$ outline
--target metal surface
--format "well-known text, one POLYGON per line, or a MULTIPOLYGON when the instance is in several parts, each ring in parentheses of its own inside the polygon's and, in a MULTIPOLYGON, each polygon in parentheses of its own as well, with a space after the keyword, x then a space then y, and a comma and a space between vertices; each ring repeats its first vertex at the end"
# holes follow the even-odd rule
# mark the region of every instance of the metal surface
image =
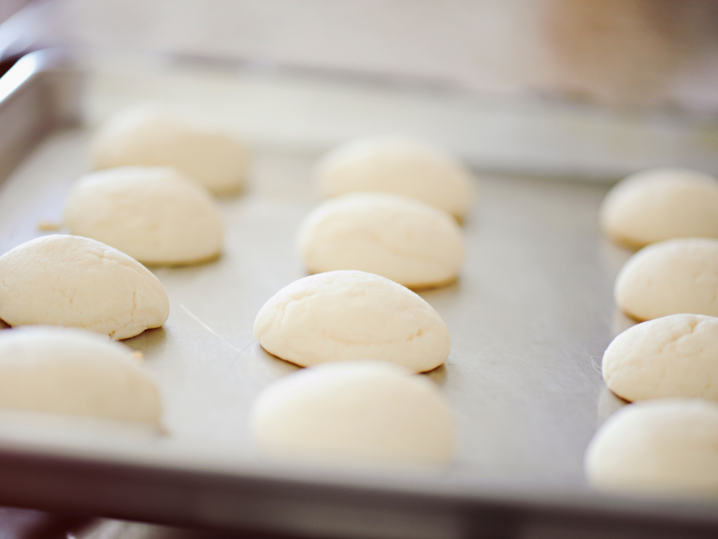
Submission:
MULTIPOLYGON (((167 290, 172 312, 164 327, 123 342, 144 353, 146 367, 156 375, 163 397, 168 437, 61 418, 0 416, 0 503, 172 523, 275 532, 386 537, 533 536, 535 529, 633 530, 654 537, 678 531, 686 538, 718 531, 718 507, 712 502, 607 497, 589 491, 582 472, 583 452, 596 427, 620 402, 606 390, 600 375, 601 353, 626 320, 617 315, 612 298, 613 279, 630 253, 608 243, 599 233, 596 213, 607 186, 588 182, 477 175, 480 197, 464 227, 468 256, 460 281, 453 286, 421 293, 445 319, 452 336, 453 348, 446 365, 428 374, 442 389, 455 412, 459 430, 459 447, 453 465, 439 473, 386 469, 320 469, 263 461, 253 450, 247 432, 247 411, 261 388, 296 368, 265 353, 252 336, 252 323, 259 308, 276 290, 305 275, 294 249, 296 225, 318 200, 307 178, 317 151, 271 136, 273 121, 283 128, 270 97, 254 114, 266 116, 265 138, 251 139, 251 129, 243 132, 256 149, 250 189, 240 197, 219 200, 227 231, 223 256, 215 262, 186 268, 152 268, 167 290)), ((31 132, 15 152, 26 157, 0 187, 0 253, 39 235, 38 222, 60 220, 63 199, 71 183, 87 169, 88 125, 127 102, 153 96, 163 81, 148 89, 147 77, 124 73, 122 85, 107 83, 119 79, 81 69, 60 55, 44 52, 22 60, 0 83, 2 132, 31 132), (63 128, 82 116, 87 123, 78 128, 63 128), (36 145, 41 133, 50 130, 52 134, 36 145), (79 94, 83 72, 88 80, 79 94)), ((166 98, 216 114, 217 101, 247 94, 253 81, 232 76, 219 84, 212 73, 192 72, 190 90, 179 88, 166 98)), ((311 113, 326 117, 321 105, 335 86, 326 83, 311 113)), ((228 111, 227 128, 242 131, 228 111)), ((368 109, 382 126, 382 110, 368 109)))

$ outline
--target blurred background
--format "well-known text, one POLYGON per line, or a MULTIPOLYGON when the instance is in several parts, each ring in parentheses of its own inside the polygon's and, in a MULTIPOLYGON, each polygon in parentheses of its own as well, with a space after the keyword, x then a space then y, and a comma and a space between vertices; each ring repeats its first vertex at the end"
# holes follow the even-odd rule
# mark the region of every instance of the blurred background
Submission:
POLYGON ((61 44, 124 51, 176 54, 249 61, 264 64, 347 71, 396 78, 421 79, 428 83, 458 87, 484 93, 599 103, 617 107, 657 107, 716 115, 718 105, 718 3, 706 0, 365 0, 135 0, 4 0, 0 5, 0 20, 13 16, 12 24, 3 26, 0 43, 7 55, 33 47, 61 44))

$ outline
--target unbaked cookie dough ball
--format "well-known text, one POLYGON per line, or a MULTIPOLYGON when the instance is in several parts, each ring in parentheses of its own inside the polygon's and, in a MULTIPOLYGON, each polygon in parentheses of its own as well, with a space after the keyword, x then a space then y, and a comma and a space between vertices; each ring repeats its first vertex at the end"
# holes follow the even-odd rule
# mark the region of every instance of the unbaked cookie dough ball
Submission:
POLYGON ((614 294, 616 302, 623 312, 638 320, 649 320, 672 314, 687 313, 718 316, 718 240, 703 238, 687 238, 670 240, 650 245, 638 252, 629 259, 621 270, 616 281, 614 294))
POLYGON ((386 192, 415 198, 449 213, 460 219, 466 217, 474 198, 474 185, 470 172, 458 160, 434 147, 408 139, 384 137, 357 140, 338 147, 321 158, 315 168, 314 177, 322 197, 332 197, 352 192, 386 192))
POLYGON ((160 426, 161 404, 159 392, 153 379, 138 365, 129 348, 99 335, 77 329, 63 328, 34 327, 0 331, 0 407, 139 422, 160 426))
POLYGON ((621 181, 608 193, 602 205, 600 214, 602 230, 614 241, 632 246, 641 247, 648 244, 674 238, 689 237, 718 237, 718 181, 708 174, 685 169, 653 169, 634 174, 621 181))
POLYGON ((91 159, 96 169, 102 169, 129 166, 167 166, 172 167, 200 182, 215 194, 230 194, 240 191, 246 182, 249 161, 248 152, 244 145, 232 136, 192 121, 164 108, 144 105, 124 110, 109 119, 98 131, 91 142, 91 159))
POLYGON ((264 390, 254 403, 250 416, 251 433, 258 447, 266 454, 285 458, 314 460, 324 462, 371 462, 418 465, 439 465, 448 462, 453 456, 455 441, 454 421, 450 410, 436 386, 431 380, 394 365, 375 361, 353 361, 337 364, 326 364, 299 371, 282 378, 264 390))
POLYGON ((718 407, 715 403, 698 400, 660 399, 625 406, 608 419, 599 429, 587 449, 585 456, 585 471, 590 484, 599 489, 672 494, 718 494, 718 407))
POLYGON ((113 248, 89 238, 66 235, 53 235, 35 239, 18 246, 0 257, 0 318, 11 326, 34 325, 51 325, 83 328, 118 339, 133 337, 147 329, 161 326, 168 319, 169 303, 163 287, 157 278, 136 260, 113 248))
POLYGON ((280 358, 302 366, 306 366, 333 361, 372 359, 394 362, 417 372, 429 371, 444 363, 450 351, 451 343, 447 327, 436 311, 421 297, 404 287, 384 277, 359 271, 333 271, 305 277, 285 287, 267 301, 258 314, 254 324, 254 334, 264 349, 280 358))
POLYGON ((74 184, 64 208, 64 219, 72 234, 92 238, 111 246, 146 264, 184 264, 203 261, 217 256, 221 252, 223 229, 222 221, 212 196, 201 184, 167 167, 121 167, 87 175, 74 184))
POLYGON ((691 314, 675 314, 636 325, 617 336, 604 353, 602 367, 604 380, 614 393, 626 400, 632 401, 661 398, 701 398, 718 401, 718 318, 691 314))
POLYGON ((464 258, 464 249, 461 231, 455 220, 447 213, 419 201, 402 196, 376 193, 356 193, 335 198, 322 203, 305 218, 298 233, 298 245, 301 257, 308 270, 314 273, 347 269, 359 270, 381 275, 407 287, 416 288, 446 284, 456 279, 464 258))

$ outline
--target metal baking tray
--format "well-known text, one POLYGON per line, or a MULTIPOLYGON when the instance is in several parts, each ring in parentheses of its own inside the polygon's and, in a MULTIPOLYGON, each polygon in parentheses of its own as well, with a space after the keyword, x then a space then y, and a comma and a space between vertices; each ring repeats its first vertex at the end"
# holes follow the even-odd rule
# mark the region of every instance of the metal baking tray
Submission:
POLYGON ((164 327, 123 342, 142 352, 162 391, 168 437, 69 419, 0 414, 0 504, 189 526, 314 536, 397 537, 592 537, 631 532, 625 537, 710 537, 718 533, 718 505, 711 501, 612 496, 593 492, 584 481, 582 455, 598 424, 623 403, 606 389, 600 374, 600 357, 613 336, 629 323, 614 308, 611 285, 630 253, 601 238, 596 212, 612 178, 640 167, 679 163, 718 172, 718 128, 700 118, 634 112, 625 115, 572 105, 487 100, 446 89, 183 59, 144 59, 40 50, 23 57, 0 81, 0 253, 41 234, 38 223, 60 221, 63 201, 71 183, 87 170, 87 142, 92 129, 108 114, 130 103, 159 100, 209 116, 245 138, 255 151, 250 188, 241 196, 218 200, 227 228, 224 255, 215 262, 193 267, 151 268, 167 289, 172 312, 164 327), (445 319, 454 343, 447 364, 428 375, 440 386, 455 412, 460 440, 454 464, 440 474, 390 469, 336 469, 267 462, 254 452, 247 434, 247 410, 260 389, 296 368, 265 353, 252 336, 252 322, 261 305, 280 288, 306 274, 293 248, 296 225, 318 200, 309 181, 310 166, 322 150, 354 135, 400 132, 432 140, 463 156, 475 168, 480 196, 464 227, 468 255, 460 280, 452 286, 420 293, 445 319))

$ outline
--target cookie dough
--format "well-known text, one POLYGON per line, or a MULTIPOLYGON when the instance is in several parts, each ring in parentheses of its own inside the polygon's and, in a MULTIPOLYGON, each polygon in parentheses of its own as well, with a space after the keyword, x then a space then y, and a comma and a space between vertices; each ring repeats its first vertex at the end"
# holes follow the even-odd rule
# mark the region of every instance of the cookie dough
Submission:
POLYGON ((0 257, 0 318, 12 326, 31 325, 53 325, 83 328, 118 339, 133 337, 147 329, 161 326, 167 319, 169 312, 169 302, 161 283, 152 273, 135 260, 115 249, 91 239, 67 235, 53 235, 35 239, 13 249, 0 257))
POLYGON ((231 136, 206 126, 194 122, 165 108, 153 106, 140 106, 121 111, 107 121, 98 131, 91 142, 91 159, 96 169, 102 169, 126 166, 170 166, 198 181, 215 194, 229 194, 240 191, 246 182, 249 159, 248 152, 243 144, 231 136))
POLYGON ((701 398, 718 401, 718 318, 707 316, 687 314, 675 314, 636 325, 617 336, 604 353, 602 367, 604 380, 614 393, 626 400, 633 401, 660 398, 701 398))
POLYGON ((359 271, 333 271, 305 277, 285 287, 267 301, 258 314, 254 324, 254 334, 265 350, 283 359, 302 366, 334 361, 375 359, 398 363, 416 372, 429 371, 444 363, 449 353, 451 345, 448 329, 438 313, 418 295, 404 287, 384 277, 359 271))
POLYGON ((307 216, 300 228, 297 242, 302 260, 309 271, 315 273, 345 269, 354 269, 381 275, 407 287, 416 288, 445 284, 456 279, 464 258, 463 240, 459 226, 449 214, 419 201, 402 196, 376 193, 356 193, 335 198, 321 204, 307 216))
POLYGON ((718 240, 703 238, 687 238, 670 240, 649 245, 630 258, 621 270, 616 281, 614 294, 616 302, 623 312, 638 320, 648 320, 678 313, 688 313, 718 316, 718 240))
POLYGON ((74 184, 64 208, 64 219, 72 234, 92 238, 111 246, 146 264, 183 264, 203 261, 217 256, 221 252, 223 229, 222 221, 212 196, 201 184, 168 167, 120 167, 87 175, 74 184))
POLYGON ((312 367, 286 376, 265 389, 253 404, 250 416, 251 433, 258 447, 266 454, 288 458, 317 460, 323 462, 379 462, 409 464, 444 464, 452 458, 455 444, 455 430, 451 412, 438 389, 430 379, 417 375, 395 365, 374 361, 353 361, 312 367))
POLYGON ((708 174, 685 169, 654 169, 633 174, 617 184, 607 195, 602 205, 600 215, 602 230, 614 241, 631 246, 641 247, 651 243, 682 237, 718 237, 718 181, 708 174))
POLYGON ((139 422, 160 426, 161 402, 158 389, 154 381, 137 363, 128 347, 87 331, 69 328, 34 327, 0 331, 0 407, 139 422))
POLYGON ((660 399, 628 405, 617 412, 602 425, 588 446, 585 457, 585 471, 590 484, 600 489, 654 493, 718 494, 718 407, 715 403, 698 400, 660 399))
POLYGON ((338 147, 321 158, 315 167, 314 178, 322 197, 332 197, 352 192, 386 192, 415 198, 449 213, 461 220, 465 217, 474 199, 474 185, 470 172, 458 160, 436 148, 416 141, 393 137, 382 137, 357 140, 338 147))

